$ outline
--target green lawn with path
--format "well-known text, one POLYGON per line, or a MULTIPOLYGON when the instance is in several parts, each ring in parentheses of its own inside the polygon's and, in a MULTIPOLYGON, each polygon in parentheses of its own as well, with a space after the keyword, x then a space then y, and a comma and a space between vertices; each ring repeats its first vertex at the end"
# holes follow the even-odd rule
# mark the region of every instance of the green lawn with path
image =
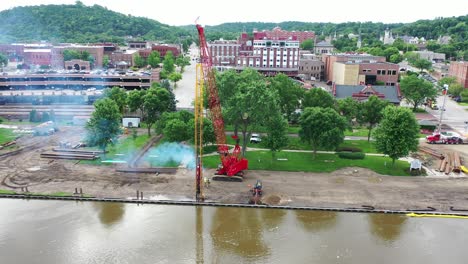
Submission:
POLYGON ((0 144, 1 144, 14 140, 16 138, 16 134, 14 133, 13 133, 12 129, 0 128, 0 144))
MULTIPOLYGON (((318 172, 331 172, 341 168, 350 167, 358 167, 367 168, 383 175, 402 176, 408 176, 409 163, 402 161, 396 161, 394 168, 390 158, 386 157, 366 156, 363 160, 357 160, 343 159, 334 154, 317 154, 317 158, 313 159, 313 153, 278 152, 274 161, 270 151, 250 151, 246 153, 246 157, 249 161, 249 170, 291 171, 318 172)), ((209 168, 216 168, 219 163, 219 156, 208 156, 203 158, 203 165, 209 168)))

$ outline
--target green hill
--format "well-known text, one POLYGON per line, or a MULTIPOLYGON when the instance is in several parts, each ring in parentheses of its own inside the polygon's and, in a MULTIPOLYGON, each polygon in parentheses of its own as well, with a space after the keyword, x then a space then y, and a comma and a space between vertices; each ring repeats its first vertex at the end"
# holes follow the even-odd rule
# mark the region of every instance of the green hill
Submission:
POLYGON ((130 36, 140 40, 154 40, 172 42, 177 42, 189 35, 187 30, 177 27, 166 25, 151 19, 126 15, 109 10, 99 5, 87 6, 78 1, 75 5, 43 5, 37 6, 17 7, 0 12, 0 42, 4 43, 37 41, 68 42, 81 43, 111 41, 113 42, 122 43, 126 37, 130 36))

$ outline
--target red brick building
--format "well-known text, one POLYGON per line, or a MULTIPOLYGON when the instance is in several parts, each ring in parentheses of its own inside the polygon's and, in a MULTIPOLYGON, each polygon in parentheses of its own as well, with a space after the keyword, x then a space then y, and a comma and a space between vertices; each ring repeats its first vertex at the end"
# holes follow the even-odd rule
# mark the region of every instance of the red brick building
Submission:
POLYGON ((335 62, 340 62, 347 63, 345 62, 356 63, 369 63, 384 62, 386 61, 385 57, 381 56, 375 56, 367 54, 357 54, 351 53, 353 54, 342 53, 344 54, 340 54, 326 55, 322 56, 322 60, 324 63, 324 80, 331 81, 333 77, 333 73, 334 67, 335 62))
POLYGON ((180 46, 176 45, 158 44, 160 45, 152 45, 152 46, 151 50, 156 51, 158 51, 160 54, 162 59, 165 56, 168 51, 171 51, 174 57, 178 57, 180 54, 181 53, 180 46))
POLYGON ((451 76, 456 77, 457 81, 465 88, 468 88, 468 62, 464 61, 460 61, 462 62, 451 62, 450 64, 449 71, 448 75, 451 76))
POLYGON ((272 31, 268 31, 264 30, 260 32, 259 32, 254 29, 253 35, 255 40, 267 39, 274 40, 288 40, 299 41, 299 43, 301 43, 305 40, 310 39, 315 39, 315 33, 311 31, 289 31, 283 30, 279 27, 275 27, 272 31))
POLYGON ((30 66, 35 65, 42 66, 46 66, 50 67, 52 62, 52 54, 50 49, 25 49, 24 52, 24 62, 25 64, 30 66))

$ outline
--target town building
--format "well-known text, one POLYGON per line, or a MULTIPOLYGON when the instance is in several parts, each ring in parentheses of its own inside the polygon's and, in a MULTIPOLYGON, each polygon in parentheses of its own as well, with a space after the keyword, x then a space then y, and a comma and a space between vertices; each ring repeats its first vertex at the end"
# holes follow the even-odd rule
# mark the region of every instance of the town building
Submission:
POLYGON ((90 63, 89 61, 79 60, 72 60, 68 61, 65 61, 65 69, 68 70, 87 71, 91 70, 90 69, 90 63))
POLYGON ((389 44, 389 45, 393 44, 393 43, 395 40, 393 36, 392 31, 387 28, 384 32, 384 36, 381 36, 380 38, 380 42, 381 40, 384 44, 385 45, 389 44))
POLYGON ((334 66, 332 82, 339 85, 362 85, 366 84, 375 85, 380 84, 388 86, 395 86, 398 82, 398 78, 399 68, 398 64, 383 62, 355 62, 349 61, 347 62, 335 62, 334 66))
POLYGON ((131 50, 121 50, 113 52, 109 57, 109 64, 115 67, 120 68, 117 66, 126 66, 124 67, 119 67, 125 69, 134 66, 134 60, 137 54, 138 55, 139 55, 139 51, 135 49, 131 50))
POLYGON ((381 56, 375 56, 367 54, 351 53, 342 53, 338 54, 327 54, 322 56, 322 60, 324 63, 324 80, 332 81, 333 76, 334 62, 346 62, 359 63, 364 62, 362 63, 367 63, 386 62, 385 57, 381 56))
POLYGON ((145 41, 129 41, 128 44, 128 48, 131 49, 146 49, 147 47, 147 42, 145 41))
POLYGON ((425 51, 414 51, 414 53, 418 54, 421 59, 425 59, 430 61, 432 62, 439 63, 444 62, 446 58, 444 53, 438 53, 431 51, 427 51, 427 50, 425 51))
POLYGON ((314 48, 314 53, 317 54, 330 54, 334 53, 334 46, 329 42, 325 41, 321 41, 316 44, 314 48))
POLYGON ((434 71, 431 75, 436 79, 439 80, 449 75, 449 69, 450 65, 445 63, 434 63, 432 66, 432 67, 434 71))
POLYGON ((24 64, 29 65, 27 66, 31 67, 38 66, 36 67, 44 66, 48 68, 50 68, 52 63, 52 60, 51 49, 24 49, 23 53, 24 59, 24 64))
POLYGON ((457 62, 451 62, 450 64, 449 71, 448 75, 451 76, 456 77, 457 81, 465 88, 468 88, 468 62, 464 61, 461 61, 457 62))
POLYGON ((402 97, 399 85, 391 86, 382 86, 360 85, 340 85, 334 84, 332 88, 332 92, 333 96, 337 99, 344 99, 350 97, 358 101, 366 101, 372 95, 376 96, 381 99, 386 100, 395 105, 400 105, 402 97))
POLYGON ((237 41, 227 40, 219 40, 208 43, 209 50, 212 60, 213 66, 220 70, 224 68, 228 68, 232 67, 236 65, 236 57, 238 57, 241 45, 237 41))
POLYGON ((74 45, 64 45, 62 46, 56 46, 52 47, 51 51, 52 59, 52 68, 56 68, 63 69, 64 67, 64 59, 63 54, 64 50, 75 50, 81 52, 85 51, 89 53, 93 57, 94 61, 92 67, 97 67, 99 68, 103 66, 104 46, 96 46, 74 45))
POLYGON ((151 50, 154 51, 158 51, 160 54, 161 58, 165 58, 164 57, 168 51, 171 51, 174 57, 178 57, 181 53, 181 49, 180 45, 159 44, 158 44, 154 44, 151 46, 151 50))
POLYGON ((309 39, 314 40, 315 38, 315 32, 311 31, 289 31, 283 30, 279 27, 275 27, 272 31, 262 30, 264 31, 257 31, 255 28, 253 31, 253 35, 254 39, 259 40, 263 39, 276 40, 288 40, 299 41, 300 44, 304 41, 309 39))
POLYGON ((302 77, 306 80, 318 81, 322 81, 323 79, 324 64, 316 55, 308 53, 301 53, 299 61, 299 65, 298 76, 302 77))

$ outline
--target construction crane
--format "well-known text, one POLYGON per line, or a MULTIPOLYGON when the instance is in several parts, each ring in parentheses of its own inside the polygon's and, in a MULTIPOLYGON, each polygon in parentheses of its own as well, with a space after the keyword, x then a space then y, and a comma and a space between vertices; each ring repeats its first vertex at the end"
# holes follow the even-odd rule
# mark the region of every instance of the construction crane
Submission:
MULTIPOLYGON (((200 56, 200 63, 198 67, 202 73, 197 75, 197 84, 204 84, 197 88, 197 92, 195 106, 195 118, 201 121, 200 125, 196 126, 195 133, 199 138, 195 147, 202 149, 202 132, 203 112, 196 109, 203 109, 203 86, 208 94, 208 104, 209 112, 213 125, 219 154, 221 162, 215 174, 211 179, 222 181, 235 181, 239 182, 243 181, 243 171, 248 168, 248 163, 247 159, 241 157, 241 150, 239 144, 239 140, 237 136, 232 136, 236 143, 233 151, 231 154, 227 145, 221 106, 215 79, 215 73, 212 67, 212 61, 206 41, 204 32, 204 28, 200 25, 196 24, 199 36, 200 56)), ((197 151, 197 179, 202 179, 198 177, 198 169, 201 174, 201 154, 197 151)), ((201 181, 196 183, 201 185, 201 181)))

